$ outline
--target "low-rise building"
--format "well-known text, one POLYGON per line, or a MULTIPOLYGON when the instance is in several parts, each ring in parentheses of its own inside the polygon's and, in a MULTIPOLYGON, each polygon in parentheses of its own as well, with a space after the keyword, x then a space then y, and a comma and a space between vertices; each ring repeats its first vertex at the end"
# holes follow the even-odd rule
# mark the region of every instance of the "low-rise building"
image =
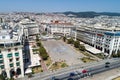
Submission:
POLYGON ((73 24, 69 23, 50 23, 47 27, 47 31, 52 34, 61 34, 65 36, 66 35, 70 35, 72 31, 73 27, 74 29, 75 27, 73 24))

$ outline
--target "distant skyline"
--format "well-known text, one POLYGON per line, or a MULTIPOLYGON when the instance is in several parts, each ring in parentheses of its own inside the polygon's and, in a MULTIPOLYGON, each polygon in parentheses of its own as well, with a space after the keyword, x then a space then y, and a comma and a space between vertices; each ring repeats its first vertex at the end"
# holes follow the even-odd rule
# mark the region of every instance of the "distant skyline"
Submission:
POLYGON ((0 3, 0 12, 12 12, 16 11, 19 12, 59 12, 72 11, 79 12, 88 11, 103 12, 119 12, 120 14, 120 0, 1 0, 0 3))

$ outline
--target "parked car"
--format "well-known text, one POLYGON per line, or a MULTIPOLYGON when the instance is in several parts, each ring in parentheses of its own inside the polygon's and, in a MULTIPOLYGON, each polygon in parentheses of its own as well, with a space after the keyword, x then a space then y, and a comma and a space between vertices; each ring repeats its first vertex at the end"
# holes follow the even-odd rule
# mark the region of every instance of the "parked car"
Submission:
POLYGON ((105 65, 106 68, 110 67, 110 62, 106 62, 105 65))

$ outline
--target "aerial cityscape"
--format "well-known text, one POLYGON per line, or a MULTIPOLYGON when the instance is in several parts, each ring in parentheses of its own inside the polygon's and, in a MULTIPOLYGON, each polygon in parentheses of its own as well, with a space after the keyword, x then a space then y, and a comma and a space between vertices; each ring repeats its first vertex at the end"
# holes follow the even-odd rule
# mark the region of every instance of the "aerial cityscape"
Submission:
POLYGON ((120 1, 112 0, 68 0, 39 0, 10 0, 1 0, 0 3, 0 80, 120 80, 120 4, 119 6, 120 1))

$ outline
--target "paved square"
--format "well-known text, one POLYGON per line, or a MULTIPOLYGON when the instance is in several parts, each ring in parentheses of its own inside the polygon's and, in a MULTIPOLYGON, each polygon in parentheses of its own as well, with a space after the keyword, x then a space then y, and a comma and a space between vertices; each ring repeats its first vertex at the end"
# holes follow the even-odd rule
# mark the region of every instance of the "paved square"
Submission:
POLYGON ((42 43, 44 46, 46 50, 50 56, 53 61, 58 61, 65 60, 68 65, 76 64, 80 63, 84 63, 79 59, 84 56, 84 55, 77 52, 77 51, 67 44, 60 40, 48 40, 46 41, 42 41, 42 43))

